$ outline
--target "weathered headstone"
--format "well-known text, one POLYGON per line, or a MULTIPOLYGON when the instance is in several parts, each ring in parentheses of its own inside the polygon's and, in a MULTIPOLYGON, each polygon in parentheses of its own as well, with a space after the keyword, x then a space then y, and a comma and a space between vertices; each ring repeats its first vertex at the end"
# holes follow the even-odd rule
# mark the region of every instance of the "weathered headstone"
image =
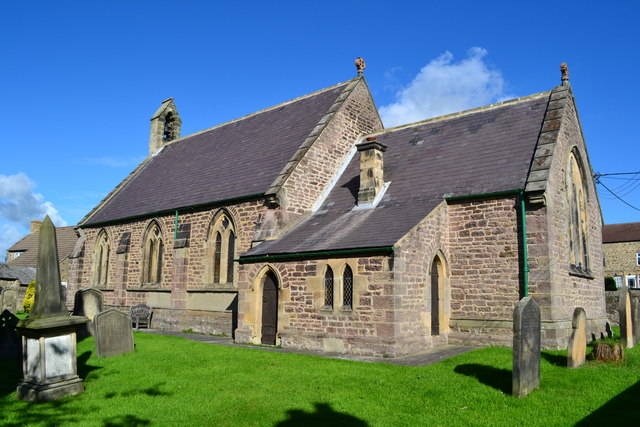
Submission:
POLYGON ((0 360, 7 359, 13 359, 18 357, 20 352, 20 339, 18 334, 15 329, 16 326, 19 320, 14 314, 7 310, 3 310, 0 314, 0 360))
POLYGON ((585 361, 587 340, 586 339, 586 311, 581 307, 577 307, 574 311, 572 321, 572 333, 569 340, 567 360, 567 366, 570 368, 577 368, 583 365, 585 361))
POLYGON ((0 312, 7 310, 15 314, 17 311, 17 303, 18 293, 16 289, 10 288, 5 288, 1 290, 0 299, 1 302, 0 307, 0 312))
POLYGON ((86 316, 90 321, 78 329, 78 337, 85 337, 94 334, 94 317, 103 310, 103 293, 99 290, 91 288, 77 291, 74 298, 74 308, 73 315, 86 316))
POLYGON ((110 309, 97 314, 95 318, 95 337, 96 355, 99 357, 107 357, 127 353, 134 351, 134 345, 133 334, 131 324, 131 318, 129 314, 114 309, 110 309))
POLYGON ((514 311, 513 363, 512 378, 512 395, 519 397, 524 397, 530 392, 539 387, 540 381, 541 316, 539 307, 531 297, 524 297, 517 305, 514 311))
POLYGON ((22 336, 22 347, 23 377, 17 386, 17 399, 37 402, 55 400, 68 395, 84 392, 82 379, 77 375, 76 328, 80 325, 86 323, 88 319, 82 316, 70 316, 63 299, 64 290, 61 284, 57 249, 55 227, 47 215, 40 228, 39 236, 35 299, 29 317, 18 322, 17 329, 22 336))
POLYGON ((634 343, 640 342, 640 297, 636 295, 637 296, 631 296, 631 307, 632 327, 634 343))
POLYGON ((625 348, 633 348, 634 344, 632 315, 631 310, 631 300, 628 286, 625 284, 619 289, 619 314, 620 318, 619 321, 621 342, 625 348))

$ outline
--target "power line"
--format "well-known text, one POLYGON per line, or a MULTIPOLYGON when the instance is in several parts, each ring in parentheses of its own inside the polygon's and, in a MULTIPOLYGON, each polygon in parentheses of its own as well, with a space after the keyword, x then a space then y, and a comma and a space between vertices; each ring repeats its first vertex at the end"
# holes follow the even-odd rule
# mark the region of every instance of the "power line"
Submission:
POLYGON ((603 183, 597 178, 596 179, 596 183, 600 184, 616 198, 628 206, 636 210, 640 211, 640 208, 638 208, 630 204, 621 198, 611 190, 603 183))

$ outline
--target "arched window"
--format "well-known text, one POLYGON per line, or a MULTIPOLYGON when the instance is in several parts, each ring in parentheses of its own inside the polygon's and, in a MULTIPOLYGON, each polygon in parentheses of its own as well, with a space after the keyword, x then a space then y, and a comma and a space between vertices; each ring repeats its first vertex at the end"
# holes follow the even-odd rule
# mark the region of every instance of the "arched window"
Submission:
POLYGON ((333 308, 334 291, 333 287, 334 281, 333 272, 331 267, 327 266, 327 269, 325 273, 324 280, 324 306, 329 308, 333 308))
POLYGON ((578 272, 589 273, 589 264, 587 234, 587 193, 581 164, 579 156, 575 149, 570 153, 566 174, 566 193, 569 210, 569 225, 568 229, 569 237, 569 255, 570 265, 573 270, 578 272))
POLYGON ((93 282, 95 286, 103 287, 108 284, 108 272, 110 249, 106 232, 104 230, 99 233, 96 243, 94 254, 93 282))
POLYGON ((236 238, 235 229, 228 213, 222 212, 215 219, 209 233, 208 243, 209 251, 210 263, 208 268, 209 272, 209 281, 215 283, 225 283, 232 284, 234 281, 234 276, 235 242, 236 238))
POLYGON ((352 270, 348 264, 344 269, 343 276, 343 307, 348 309, 352 308, 353 298, 353 274, 352 270))
POLYGON ((158 224, 153 222, 149 227, 145 235, 143 261, 143 284, 160 284, 162 280, 162 268, 163 246, 162 232, 158 224))

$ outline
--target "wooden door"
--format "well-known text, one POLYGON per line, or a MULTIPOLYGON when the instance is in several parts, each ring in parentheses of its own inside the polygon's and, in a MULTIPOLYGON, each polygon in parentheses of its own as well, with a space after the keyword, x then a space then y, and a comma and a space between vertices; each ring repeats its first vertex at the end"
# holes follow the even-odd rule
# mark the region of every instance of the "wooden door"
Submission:
POLYGON ((277 320, 278 310, 278 292, 277 279, 273 273, 269 272, 264 279, 263 290, 262 315, 262 344, 272 345, 276 345, 277 320))
POLYGON ((432 261, 431 280, 431 335, 439 335, 440 327, 440 315, 439 311, 440 299, 440 294, 439 290, 440 286, 440 261, 437 257, 432 261))

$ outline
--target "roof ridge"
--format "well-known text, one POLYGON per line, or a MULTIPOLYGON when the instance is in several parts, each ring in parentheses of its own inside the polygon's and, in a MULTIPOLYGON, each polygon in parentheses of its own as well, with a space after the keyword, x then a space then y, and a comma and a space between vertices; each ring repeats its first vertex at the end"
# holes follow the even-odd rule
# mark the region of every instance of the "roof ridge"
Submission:
POLYGON ((419 121, 384 129, 384 130, 374 133, 368 135, 380 135, 388 132, 400 130, 417 126, 424 124, 436 122, 464 116, 485 111, 489 111, 509 105, 524 102, 535 99, 539 99, 549 95, 552 91, 547 91, 511 99, 486 105, 462 111, 434 117, 419 121))
POLYGON ((351 79, 346 81, 333 85, 299 97, 294 98, 289 100, 251 113, 216 125, 211 127, 176 139, 171 141, 164 146, 165 147, 169 146, 177 142, 223 127, 249 118, 293 103, 322 93, 339 87, 343 85, 347 85, 355 79, 351 79))

